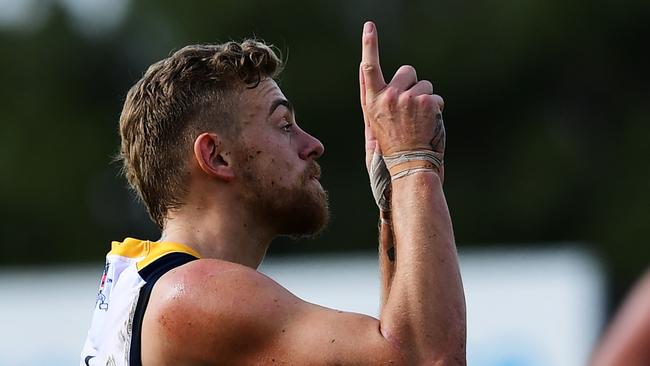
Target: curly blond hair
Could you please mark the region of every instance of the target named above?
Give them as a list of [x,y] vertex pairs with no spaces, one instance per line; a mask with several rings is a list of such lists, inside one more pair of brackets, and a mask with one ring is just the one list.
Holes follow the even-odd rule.
[[121,149],[118,158],[123,164],[123,171],[130,185],[145,205],[153,221],[162,229],[169,210],[180,207],[187,192],[187,159],[192,150],[193,141],[200,133],[208,131],[232,136],[239,132],[240,126],[237,120],[235,93],[243,87],[254,88],[265,78],[275,78],[281,71],[282,63],[272,47],[256,40],[248,39],[240,43],[232,42],[216,45],[192,45],[184,47],[168,57],[150,66],[143,76],[128,92],[120,118]]

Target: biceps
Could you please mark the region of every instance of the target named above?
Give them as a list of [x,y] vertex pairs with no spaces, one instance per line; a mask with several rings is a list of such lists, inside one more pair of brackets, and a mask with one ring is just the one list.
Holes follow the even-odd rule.
[[288,317],[287,321],[282,324],[278,337],[268,344],[264,352],[275,353],[282,356],[288,364],[331,365],[397,365],[405,364],[398,348],[381,334],[379,320],[363,315],[338,311],[302,302],[295,308],[296,312]]

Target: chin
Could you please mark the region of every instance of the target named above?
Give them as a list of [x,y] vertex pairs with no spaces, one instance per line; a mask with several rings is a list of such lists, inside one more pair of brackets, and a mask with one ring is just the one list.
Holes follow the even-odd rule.
[[311,237],[315,236],[322,232],[329,222],[329,208],[327,192],[319,185],[317,189],[301,189],[286,195],[289,199],[282,202],[276,201],[277,206],[273,217],[277,228],[280,235],[286,235],[294,238]]
[[283,236],[288,236],[296,238],[314,236],[323,231],[329,220],[329,212],[328,195],[317,179],[305,177],[294,185],[288,186],[271,185],[251,176],[248,180],[250,195],[245,198],[248,208],[257,214],[260,223],[266,223],[274,228],[276,235]]
[[312,202],[303,201],[301,205],[296,205],[292,211],[285,235],[296,238],[307,237],[312,237],[318,235],[326,228],[329,221],[329,207],[327,197],[327,193],[321,188],[317,195],[312,195]]

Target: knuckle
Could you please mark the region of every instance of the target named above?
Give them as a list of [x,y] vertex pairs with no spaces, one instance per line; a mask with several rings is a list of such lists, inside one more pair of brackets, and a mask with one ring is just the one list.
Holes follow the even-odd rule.
[[435,103],[432,95],[421,95],[416,98],[419,107],[426,111],[433,111]]
[[384,93],[384,97],[383,99],[386,103],[391,104],[395,103],[398,99],[399,91],[394,87],[390,86],[385,89]]
[[431,97],[433,97],[433,101],[435,105],[436,109],[440,110],[438,111],[443,111],[444,109],[444,103],[445,105],[444,99],[439,95],[435,94]]
[[368,61],[365,61],[361,63],[361,67],[363,71],[367,72],[371,72],[375,70],[376,70],[377,66],[373,63]]
[[401,106],[407,107],[411,107],[414,101],[415,96],[411,92],[407,91],[402,93],[399,96],[399,101],[398,101]]
[[399,96],[396,90],[391,87],[387,87],[389,88],[384,89],[380,96],[377,100],[376,104],[379,109],[385,108],[392,109],[398,104],[398,98]]
[[400,98],[403,98],[409,100],[417,96],[411,89],[407,89],[409,90],[403,91],[400,94]]

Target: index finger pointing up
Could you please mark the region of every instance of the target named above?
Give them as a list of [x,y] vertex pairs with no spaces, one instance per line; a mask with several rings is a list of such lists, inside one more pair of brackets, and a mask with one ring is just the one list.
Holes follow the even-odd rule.
[[380,91],[386,86],[381,69],[379,57],[377,32],[374,23],[370,22],[366,22],[364,25],[362,40],[362,54],[361,67],[365,81],[365,86],[366,96],[372,96]]

